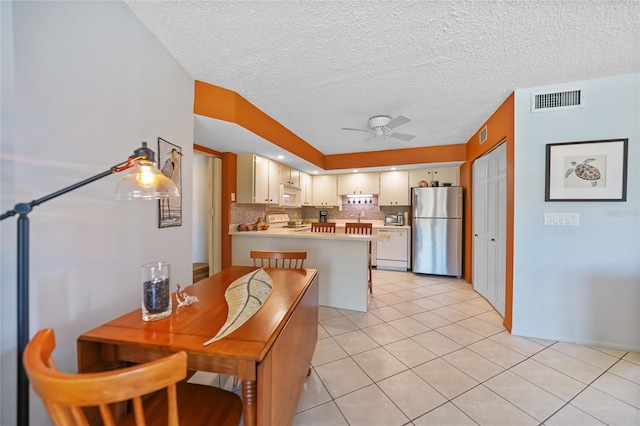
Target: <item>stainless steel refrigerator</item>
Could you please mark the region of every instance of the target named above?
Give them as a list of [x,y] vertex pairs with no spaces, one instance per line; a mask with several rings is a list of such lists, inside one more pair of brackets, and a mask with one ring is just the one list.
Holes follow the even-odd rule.
[[412,269],[414,273],[419,273],[462,277],[463,215],[463,192],[462,187],[426,187],[412,189]]

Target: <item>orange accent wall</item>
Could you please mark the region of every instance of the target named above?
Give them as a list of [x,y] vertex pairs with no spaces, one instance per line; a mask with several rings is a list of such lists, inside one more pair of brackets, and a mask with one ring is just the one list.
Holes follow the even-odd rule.
[[231,256],[231,237],[228,233],[228,229],[231,222],[231,206],[233,202],[231,200],[231,194],[236,192],[237,166],[237,155],[232,153],[224,153],[220,156],[222,160],[221,205],[221,268],[225,268],[232,265]]
[[325,158],[325,170],[329,170],[397,165],[439,162],[465,161],[467,157],[467,144],[455,144],[450,145],[400,149],[368,152],[327,155]]
[[[473,239],[472,230],[472,201],[473,197],[472,176],[472,164],[476,159],[490,151],[506,139],[507,170],[506,231],[506,266],[505,277],[506,281],[505,302],[505,314],[504,325],[510,332],[512,327],[513,289],[513,238],[514,216],[514,95],[513,92],[493,114],[467,142],[467,161],[461,168],[460,172],[461,184],[466,187],[465,206],[465,252],[464,279],[468,282],[472,282]],[[487,125],[487,139],[481,146],[479,142],[479,131]]]
[[324,162],[325,158],[322,153],[235,92],[200,81],[195,80],[194,113],[200,115],[235,123],[258,135],[293,154],[308,161],[317,166],[324,169]]
[[221,157],[222,153],[206,147],[196,144],[194,144],[193,147],[195,151],[203,152],[204,153],[209,154],[216,157]]

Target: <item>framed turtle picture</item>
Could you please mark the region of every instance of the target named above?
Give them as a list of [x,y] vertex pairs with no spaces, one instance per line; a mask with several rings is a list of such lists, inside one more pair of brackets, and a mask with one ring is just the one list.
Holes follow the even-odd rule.
[[[178,189],[179,193],[182,194],[181,176],[182,162],[182,151],[180,147],[169,142],[159,137],[158,140],[158,165],[162,173],[170,179],[171,179]],[[159,228],[182,226],[182,196],[178,196],[159,200]]]
[[628,139],[612,139],[592,141],[546,144],[546,166],[545,201],[626,201],[627,181],[627,169]]

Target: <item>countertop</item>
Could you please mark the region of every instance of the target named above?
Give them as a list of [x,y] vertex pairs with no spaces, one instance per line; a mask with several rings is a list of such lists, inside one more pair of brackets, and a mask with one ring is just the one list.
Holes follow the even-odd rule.
[[[230,225],[229,230],[229,235],[234,236],[265,237],[307,238],[320,239],[349,240],[384,241],[388,239],[388,235],[377,235],[375,232],[371,235],[347,234],[342,230],[347,222],[356,222],[349,220],[335,220],[337,230],[336,233],[324,233],[310,232],[310,220],[309,223],[309,228],[281,228],[271,227],[267,230],[257,231],[237,231],[237,224]],[[364,220],[360,223],[372,223],[374,230],[383,228],[394,229],[402,229],[409,230],[412,228],[408,225],[398,226],[384,226],[384,221],[380,220],[376,221],[370,221]]]

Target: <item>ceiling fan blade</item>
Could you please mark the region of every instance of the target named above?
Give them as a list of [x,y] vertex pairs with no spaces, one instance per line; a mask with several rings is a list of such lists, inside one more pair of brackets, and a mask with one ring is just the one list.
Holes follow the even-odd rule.
[[410,141],[416,136],[414,135],[405,134],[401,133],[396,133],[394,132],[388,135],[388,136],[392,138],[400,139],[406,141]]
[[345,130],[360,131],[365,132],[372,132],[369,130],[364,129],[348,128],[344,128],[344,127],[340,129]]
[[386,126],[387,128],[391,129],[407,123],[412,120],[408,118],[403,116],[397,116],[397,117],[391,120]]
[[373,134],[371,135],[362,141],[357,144],[357,146],[359,146],[363,145],[372,139],[376,137]]

